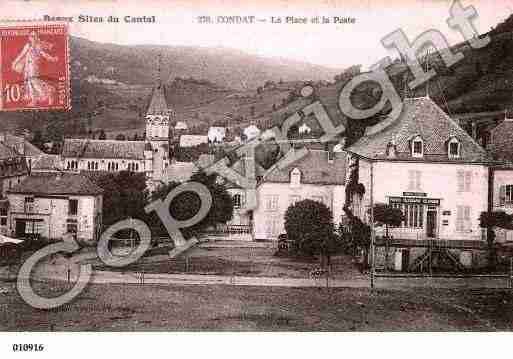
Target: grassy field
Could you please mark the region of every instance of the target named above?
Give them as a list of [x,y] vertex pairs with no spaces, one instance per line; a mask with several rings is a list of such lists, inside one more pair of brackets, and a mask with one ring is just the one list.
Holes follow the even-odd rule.
[[[513,325],[513,299],[511,292],[499,291],[439,290],[418,289],[409,291],[378,290],[371,292],[367,289],[288,288],[270,287],[121,285],[91,285],[72,303],[59,309],[47,311],[34,309],[25,304],[18,295],[12,283],[0,282],[0,287],[5,290],[0,296],[0,331],[177,331],[201,330],[218,331],[461,331],[480,331],[511,330]],[[37,291],[43,295],[53,296],[65,289],[66,284],[54,283],[37,283]]]
[[[166,256],[161,260],[153,262],[136,263],[122,268],[95,267],[100,270],[117,270],[125,272],[170,273],[208,274],[217,275],[267,277],[308,278],[311,270],[320,266],[316,258],[286,258],[273,256],[276,250],[273,245],[262,247],[239,247],[235,244],[228,242],[217,247],[205,245],[193,248],[178,258],[171,260]],[[341,279],[361,279],[365,278],[357,269],[350,256],[337,256],[332,258],[332,278]]]

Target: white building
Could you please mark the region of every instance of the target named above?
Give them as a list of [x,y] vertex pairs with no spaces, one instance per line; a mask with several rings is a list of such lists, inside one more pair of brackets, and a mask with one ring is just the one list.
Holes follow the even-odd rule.
[[255,125],[251,125],[247,127],[243,130],[243,131],[244,136],[246,137],[246,141],[250,141],[259,136],[261,132],[259,128]]
[[209,140],[208,136],[202,135],[181,135],[180,137],[180,141],[179,143],[180,147],[192,147],[197,146],[203,144],[208,144]]
[[346,154],[317,150],[310,150],[306,156],[286,167],[281,166],[281,160],[267,171],[257,189],[257,201],[258,207],[252,212],[254,239],[276,240],[280,234],[285,233],[284,224],[284,216],[287,209],[291,204],[304,199],[311,199],[323,203],[332,210],[335,226],[340,222],[345,199]]
[[97,241],[99,237],[102,223],[102,194],[103,190],[93,183],[86,176],[70,173],[38,173],[28,177],[7,192],[9,203],[8,229],[11,236],[19,237],[42,237],[53,240],[61,239],[66,234],[71,234],[80,241],[86,242]]
[[222,143],[224,140],[226,136],[226,128],[222,127],[210,127],[208,131],[208,141],[212,143]]
[[488,202],[488,159],[486,151],[477,143],[430,99],[426,98],[405,99],[403,111],[397,120],[377,134],[363,137],[347,149],[358,172],[358,181],[364,185],[365,193],[360,201],[358,194],[353,196],[353,212],[362,218],[366,218],[372,194],[374,203],[387,203],[401,209],[406,218],[400,228],[392,228],[390,233],[394,238],[409,239],[477,240],[483,239],[478,220],[480,213],[487,210]]

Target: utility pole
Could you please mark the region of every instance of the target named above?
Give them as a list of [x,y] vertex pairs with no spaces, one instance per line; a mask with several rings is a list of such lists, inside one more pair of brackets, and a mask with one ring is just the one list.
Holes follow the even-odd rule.
[[375,271],[375,243],[374,220],[374,210],[373,187],[374,176],[373,169],[373,162],[370,162],[370,217],[371,241],[370,247],[371,255],[371,274],[370,272],[371,289],[374,289]]

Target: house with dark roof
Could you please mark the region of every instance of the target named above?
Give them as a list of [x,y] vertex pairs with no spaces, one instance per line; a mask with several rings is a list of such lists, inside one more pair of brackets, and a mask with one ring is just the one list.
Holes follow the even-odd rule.
[[291,204],[304,199],[310,199],[324,203],[332,210],[335,222],[339,223],[341,218],[345,199],[346,165],[346,153],[320,150],[309,149],[304,157],[297,160],[290,160],[289,156],[285,156],[268,170],[258,184],[257,189],[257,208],[252,212],[253,228],[253,235],[255,239],[268,240],[276,240],[280,234],[285,233],[284,224],[284,216],[287,209]]
[[351,199],[353,214],[367,220],[372,196],[374,203],[386,203],[402,210],[405,218],[400,227],[390,229],[392,237],[408,240],[438,239],[445,240],[483,240],[483,234],[479,224],[480,213],[488,209],[488,171],[490,159],[486,151],[435,103],[429,97],[404,99],[402,113],[385,127],[381,124],[379,130],[369,129],[364,136],[346,150],[351,155],[351,178],[364,186],[365,194],[352,194]]
[[101,232],[103,190],[85,176],[80,174],[64,172],[56,172],[52,173],[34,173],[6,192],[9,203],[8,225],[9,233],[12,237],[23,238],[38,238],[42,237],[53,240],[62,239],[64,235],[68,234],[83,242],[97,241]]

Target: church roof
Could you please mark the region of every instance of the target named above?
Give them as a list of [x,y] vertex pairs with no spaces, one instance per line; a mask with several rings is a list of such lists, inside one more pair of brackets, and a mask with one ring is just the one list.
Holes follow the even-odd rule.
[[152,95],[149,106],[147,111],[147,115],[168,115],[169,109],[166,99],[164,86],[162,84],[158,84],[152,91]]
[[[404,100],[402,112],[395,121],[381,131],[371,135],[365,135],[346,150],[369,159],[392,159],[387,154],[387,146],[394,141],[396,148],[396,155],[392,160],[404,160],[422,162],[453,162],[466,163],[470,162],[481,163],[489,160],[486,151],[435,103],[428,97],[408,98]],[[424,143],[423,157],[417,159],[411,155],[411,141],[418,135]],[[459,141],[461,148],[459,158],[449,159],[448,155],[447,144],[451,138],[455,138]]]
[[146,141],[129,141],[107,140],[75,139],[65,139],[62,153],[62,157],[83,158],[130,159],[137,159],[141,160],[145,158],[144,153],[146,146]]

